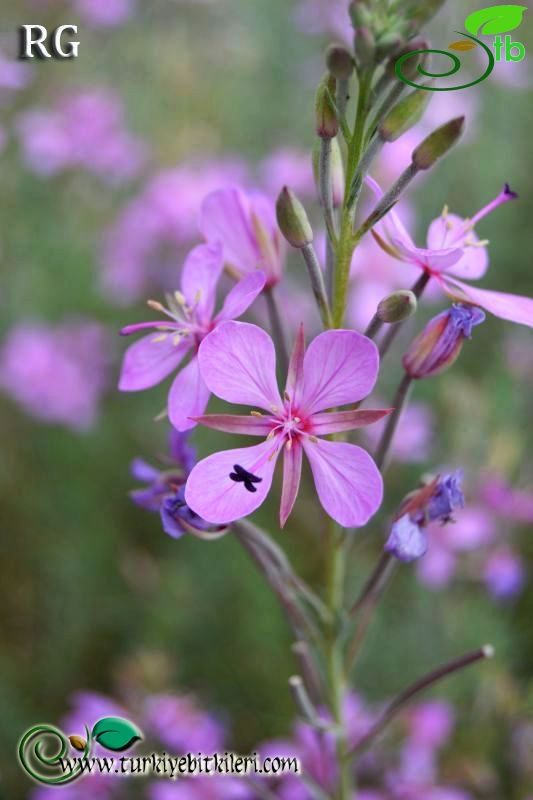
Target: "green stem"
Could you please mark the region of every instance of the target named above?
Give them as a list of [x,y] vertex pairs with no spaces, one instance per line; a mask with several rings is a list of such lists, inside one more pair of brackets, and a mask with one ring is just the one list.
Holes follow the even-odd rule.
[[352,185],[355,173],[361,158],[365,140],[365,129],[373,71],[367,71],[361,76],[356,121],[354,132],[349,144],[346,174],[345,195],[345,201],[342,213],[340,234],[338,243],[334,287],[333,312],[333,327],[342,327],[346,306],[350,268],[354,250],[358,241],[354,236],[353,229],[357,203],[349,204]]
[[410,376],[405,373],[399,386],[393,401],[394,410],[388,418],[387,423],[374,457],[375,462],[379,469],[384,472],[396,430],[404,410],[407,404],[412,383]]
[[339,624],[344,607],[345,553],[345,534],[332,521],[329,526],[327,592],[327,602],[332,620],[328,633],[326,647],[328,678],[331,710],[336,732],[336,745],[339,774],[337,789],[335,796],[336,800],[351,800],[353,796],[353,787],[351,767],[347,759],[348,745],[343,716],[343,701],[346,684],[346,678],[344,668],[343,646]]

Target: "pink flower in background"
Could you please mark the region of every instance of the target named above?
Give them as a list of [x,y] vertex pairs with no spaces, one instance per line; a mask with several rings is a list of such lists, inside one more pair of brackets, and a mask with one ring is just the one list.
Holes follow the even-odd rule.
[[353,36],[353,27],[349,16],[347,0],[299,0],[295,18],[298,27],[307,34],[321,34],[332,35],[351,47]]
[[122,24],[128,20],[134,13],[136,5],[135,0],[73,0],[73,4],[75,9],[87,24],[96,28],[105,27],[114,27]]
[[245,192],[238,188],[228,188],[216,191],[205,198],[200,211],[200,230],[208,243],[221,243],[223,249],[224,261],[228,269],[236,275],[243,276],[260,268],[267,276],[267,287],[273,286],[281,280],[283,265],[283,239],[277,225],[274,205],[271,199],[257,192]]
[[13,94],[26,88],[32,80],[32,70],[30,66],[23,62],[10,59],[0,50],[0,105]]
[[284,455],[283,487],[279,521],[282,527],[290,514],[298,493],[304,452],[309,460],[319,498],[326,512],[341,525],[348,527],[364,525],[381,505],[383,487],[381,475],[370,456],[359,447],[343,442],[333,442],[318,437],[365,426],[390,413],[386,410],[364,410],[324,413],[326,409],[358,402],[369,394],[377,379],[379,360],[375,344],[355,331],[342,330],[328,331],[316,337],[306,351],[302,326],[297,336],[282,400],[276,381],[274,345],[269,335],[256,326],[244,323],[228,322],[220,326],[202,342],[199,352],[200,373],[211,392],[227,402],[259,407],[267,414],[254,412],[249,416],[219,414],[200,417],[197,421],[213,429],[265,437],[260,445],[213,454],[196,465],[188,478],[185,495],[187,504],[208,522],[227,523],[249,515],[263,503],[271,487],[276,461],[282,450]]
[[244,163],[236,159],[222,159],[200,164],[189,164],[157,173],[125,208],[105,236],[102,251],[103,272],[102,281],[105,291],[118,302],[127,303],[140,297],[148,286],[158,282],[164,285],[174,278],[176,267],[182,260],[184,249],[192,244],[198,235],[198,219],[201,203],[207,195],[222,185],[246,180],[246,168]]
[[224,729],[218,720],[200,708],[192,696],[181,696],[162,694],[157,694],[147,698],[143,711],[143,722],[146,733],[156,737],[169,751],[175,754],[200,752],[210,755],[216,752],[224,752]]
[[17,128],[24,161],[30,170],[44,177],[52,176],[65,170],[75,168],[88,170],[107,183],[119,184],[136,176],[146,161],[147,151],[145,144],[126,130],[124,118],[124,110],[120,98],[109,90],[91,89],[64,97],[51,109],[35,109],[24,112],[18,119]]
[[28,413],[37,419],[49,423],[59,423],[75,430],[86,430],[96,422],[101,398],[108,381],[108,360],[105,354],[109,352],[108,333],[99,325],[92,322],[69,322],[54,326],[28,322],[17,325],[9,333],[0,350],[0,388],[6,392]]
[[[474,232],[475,225],[499,206],[514,199],[518,196],[506,185],[500,195],[470,219],[465,220],[450,212],[445,208],[441,216],[434,220],[429,227],[427,238],[427,249],[417,247],[393,209],[372,231],[373,236],[384,250],[398,260],[416,266],[434,280],[446,294],[459,301],[474,304],[502,319],[533,327],[533,299],[521,296],[480,289],[462,281],[458,278],[473,280],[483,277],[488,268],[487,241],[480,240]],[[378,199],[382,197],[382,191],[373,179],[367,178],[368,184]]]
[[275,151],[260,163],[260,173],[263,185],[268,193],[276,199],[284,185],[289,187],[298,195],[306,197],[314,197],[316,193],[311,157],[308,153],[288,148]]
[[[433,413],[429,405],[419,402],[412,402],[404,411],[397,428],[397,432],[390,452],[392,459],[402,463],[418,463],[426,461],[430,455],[435,421]],[[374,425],[364,430],[364,438],[371,451],[376,448],[384,429],[384,421],[379,421]]]
[[191,353],[191,358],[186,367],[180,369],[171,386],[168,399],[168,413],[171,422],[177,430],[184,431],[195,426],[194,417],[203,414],[210,396],[210,391],[201,375],[196,355],[203,338],[224,320],[231,320],[244,314],[263,289],[265,282],[265,275],[260,270],[248,275],[236,284],[227,295],[222,309],[214,316],[216,289],[224,267],[221,247],[217,245],[200,245],[191,251],[183,267],[181,291],[167,296],[168,308],[152,300],[148,305],[167,318],[127,326],[120,332],[126,336],[149,328],[152,332],[128,348],[124,357],[119,385],[120,391],[138,391],[153,387],[179,368],[185,356]]
[[151,785],[149,789],[149,800],[258,800],[257,796],[247,785],[243,779],[228,775],[211,775],[206,777],[201,776],[175,781],[159,781]]
[[523,560],[508,547],[502,547],[493,552],[489,557],[485,565],[483,578],[488,590],[492,596],[499,600],[510,600],[520,593],[526,583],[526,570]]
[[515,488],[509,485],[502,476],[491,475],[484,480],[481,487],[481,496],[485,503],[504,518],[512,520],[518,523],[533,523],[533,492],[528,490]]

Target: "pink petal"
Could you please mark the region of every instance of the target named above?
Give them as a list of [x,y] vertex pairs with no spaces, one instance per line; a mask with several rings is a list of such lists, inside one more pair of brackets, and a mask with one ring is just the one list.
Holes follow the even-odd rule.
[[367,523],[380,507],[383,495],[383,481],[380,473],[371,457],[361,448],[355,445],[341,442],[330,442],[319,438],[319,441],[303,440],[303,446],[310,463],[319,499],[326,512],[343,527],[359,527]]
[[476,288],[454,278],[446,277],[445,288],[448,293],[455,297],[477,305],[501,319],[528,326],[533,328],[533,299],[522,296]]
[[189,305],[197,307],[197,312],[202,320],[208,320],[212,318],[216,297],[216,288],[224,267],[222,247],[219,243],[199,245],[190,252],[184,264],[181,284],[183,293]]
[[466,245],[466,239],[475,243],[481,241],[474,231],[465,232],[466,221],[457,215],[449,213],[446,217],[440,216],[432,222],[428,230],[427,245],[431,251],[453,246],[460,246],[464,248],[463,255],[448,271],[457,277],[476,280],[484,276],[488,267],[488,253],[486,247]]
[[208,387],[214,394],[228,402],[259,407],[270,411],[273,406],[281,409],[282,403],[276,381],[275,368],[275,350],[271,339],[266,332],[252,324],[230,321],[222,323],[203,340],[198,354],[202,375]]
[[333,433],[352,430],[370,425],[378,421],[392,412],[393,409],[387,409],[373,410],[368,409],[362,410],[320,413],[313,415],[311,419],[312,427],[312,433],[317,436],[322,436]]
[[216,191],[206,197],[201,208],[199,226],[202,233],[208,242],[220,242],[223,247],[225,262],[244,274],[257,268],[261,260],[261,255],[258,249],[250,219],[251,215],[249,200],[243,192],[235,188]]
[[203,414],[209,401],[210,392],[201,376],[197,358],[193,357],[187,366],[178,373],[171,386],[168,399],[168,408],[169,418],[173,426],[179,431],[186,431],[196,426],[196,422],[190,417],[197,417]]
[[[415,247],[414,242],[401,221],[395,209],[389,211],[380,223],[376,227],[379,234],[390,244],[394,238],[403,248],[411,249]],[[365,182],[372,192],[379,203],[384,194],[378,183],[372,178],[367,175]]]
[[303,370],[305,350],[305,341],[303,325],[300,325],[297,334],[293,351],[290,359],[287,379],[285,391],[290,397],[294,407],[298,407],[301,397],[303,386]]
[[280,511],[280,527],[283,528],[293,508],[298,493],[301,477],[303,449],[299,442],[294,441],[292,448],[285,447],[284,452],[283,484]]
[[[266,441],[256,446],[225,451],[214,454],[199,462],[193,469],[186,484],[185,499],[190,508],[202,518],[213,524],[226,524],[251,514],[263,503],[271,487],[274,469],[279,452],[277,442]],[[242,482],[237,483],[230,478],[230,473],[234,472],[235,464],[263,480],[255,484],[256,492],[249,492]]]
[[222,308],[216,317],[216,321],[232,320],[241,316],[252,304],[263,289],[266,281],[266,274],[260,271],[256,271],[242,278],[230,291],[227,295]]
[[372,341],[357,332],[348,330],[331,330],[318,335],[308,347],[304,361],[304,386],[302,404],[306,414],[311,414],[325,409],[357,402],[365,397],[373,390],[378,374],[379,360],[377,347]]
[[463,249],[458,247],[447,248],[439,250],[432,250],[413,246],[409,247],[405,245],[399,240],[393,237],[391,241],[393,245],[401,255],[405,261],[440,272],[447,270],[459,262],[463,255]]
[[138,341],[127,349],[124,356],[118,388],[122,391],[136,391],[149,388],[159,383],[173,371],[179,364],[191,345],[188,338],[184,339],[175,346],[172,334],[162,341],[155,341],[160,334],[154,332]]
[[225,414],[214,414],[195,417],[195,422],[209,428],[230,433],[237,433],[249,435],[257,435],[265,437],[270,433],[274,426],[273,423],[266,418],[260,418],[252,416]]

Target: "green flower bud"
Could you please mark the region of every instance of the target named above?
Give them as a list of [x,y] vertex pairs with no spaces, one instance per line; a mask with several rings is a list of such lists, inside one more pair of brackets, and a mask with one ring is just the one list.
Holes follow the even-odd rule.
[[335,107],[333,102],[336,92],[336,80],[333,75],[328,74],[321,82],[317,91],[315,108],[316,112],[316,133],[321,138],[332,139],[337,135],[339,128]]
[[430,134],[414,151],[412,155],[412,162],[418,170],[426,170],[432,167],[440,157],[446,154],[451,147],[459,140],[464,128],[465,117],[463,116],[454,119],[443,125]]
[[392,31],[378,37],[376,44],[376,55],[378,60],[380,61],[394,54],[401,48],[404,43],[404,38],[400,33]]
[[376,48],[374,36],[370,28],[366,27],[355,28],[355,42],[354,47],[357,64],[361,67],[367,67],[375,64],[376,52]]
[[400,101],[388,114],[379,126],[379,134],[382,140],[386,142],[394,142],[419,121],[423,113],[431,98],[428,91],[422,89],[413,92]]
[[349,7],[349,12],[352,22],[354,28],[365,27],[371,27],[373,22],[373,16],[370,9],[364,0],[352,0]]
[[398,323],[408,319],[416,312],[417,306],[417,299],[414,293],[408,290],[400,290],[383,299],[378,305],[377,314],[378,318],[383,322],[390,324]]
[[[338,138],[331,139],[331,164],[332,186],[332,196],[334,209],[342,206],[344,198],[345,181],[343,160]],[[318,191],[319,185],[319,171],[320,151],[321,143],[316,139],[312,154],[313,172],[316,186]]]
[[285,186],[277,199],[276,209],[278,225],[285,239],[295,248],[300,249],[313,242],[313,232],[306,213],[305,209],[294,193]]
[[353,56],[343,45],[337,44],[333,44],[328,49],[326,55],[326,62],[329,72],[338,80],[346,80],[350,78],[353,73],[355,66]]

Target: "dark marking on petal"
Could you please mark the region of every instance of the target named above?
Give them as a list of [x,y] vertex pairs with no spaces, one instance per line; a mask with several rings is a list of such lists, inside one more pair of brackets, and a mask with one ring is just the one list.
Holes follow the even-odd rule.
[[257,489],[253,484],[262,482],[262,478],[254,475],[236,463],[233,467],[234,471],[229,474],[230,479],[237,483],[243,483],[246,490],[252,493],[256,493]]

